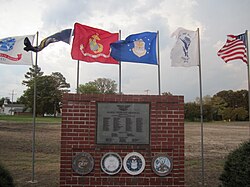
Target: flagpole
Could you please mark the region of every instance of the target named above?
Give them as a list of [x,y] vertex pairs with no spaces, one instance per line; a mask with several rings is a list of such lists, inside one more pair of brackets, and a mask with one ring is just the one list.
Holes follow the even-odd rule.
[[160,73],[160,58],[159,43],[159,31],[157,31],[157,48],[158,62],[158,87],[159,91],[158,89],[158,94],[161,95],[161,88]]
[[249,65],[249,55],[248,40],[248,30],[245,31],[246,37],[246,41],[247,55],[247,64],[248,78],[248,108],[249,106],[248,110],[249,122],[249,138],[250,136],[250,93],[249,95],[250,91],[250,77],[249,68],[250,70]]
[[78,95],[79,93],[79,60],[77,60],[77,86],[76,91]]
[[[37,181],[35,179],[35,137],[36,121],[36,104],[37,88],[36,80],[38,68],[37,67],[38,56],[38,52],[36,52],[35,61],[35,66],[34,68],[35,72],[34,76],[33,80],[34,78],[34,87],[33,110],[33,129],[32,136],[33,134],[32,139],[32,179],[31,183],[37,183]],[[38,39],[39,33],[37,30],[36,46],[38,46]]]
[[[121,69],[121,61],[119,61],[119,94],[123,93],[121,91],[121,72],[122,74]],[[119,30],[119,40],[121,40],[121,30]]]
[[200,110],[201,126],[201,161],[202,177],[202,186],[204,186],[204,143],[203,138],[204,140],[203,125],[203,109],[202,92],[202,84],[201,67],[201,63],[200,46],[200,39],[199,28],[197,28],[198,38],[198,47],[199,53],[198,51],[199,59],[199,77],[200,93]]

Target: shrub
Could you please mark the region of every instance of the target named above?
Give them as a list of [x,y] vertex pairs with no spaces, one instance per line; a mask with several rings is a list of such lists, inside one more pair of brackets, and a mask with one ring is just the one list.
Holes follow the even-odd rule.
[[3,167],[4,166],[0,164],[0,186],[3,187],[14,187],[13,179],[11,175],[8,170]]
[[223,172],[219,178],[222,182],[222,186],[225,187],[249,187],[250,185],[250,141],[249,141],[242,144],[236,149],[230,153],[229,154],[225,163]]

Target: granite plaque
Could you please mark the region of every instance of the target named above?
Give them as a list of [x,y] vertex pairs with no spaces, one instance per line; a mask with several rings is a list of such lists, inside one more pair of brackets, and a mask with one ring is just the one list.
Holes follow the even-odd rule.
[[149,103],[97,103],[97,144],[149,144],[149,120],[150,122],[149,115]]

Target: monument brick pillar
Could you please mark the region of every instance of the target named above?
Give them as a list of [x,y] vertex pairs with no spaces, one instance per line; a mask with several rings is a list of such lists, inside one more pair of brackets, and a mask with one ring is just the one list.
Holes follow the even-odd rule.
[[60,174],[60,187],[75,187],[79,186],[95,187],[112,186],[117,187],[140,186],[157,187],[155,186],[181,187],[185,186],[184,181],[184,100],[183,96],[134,95],[129,95],[65,94],[63,100],[62,116],[61,137]]

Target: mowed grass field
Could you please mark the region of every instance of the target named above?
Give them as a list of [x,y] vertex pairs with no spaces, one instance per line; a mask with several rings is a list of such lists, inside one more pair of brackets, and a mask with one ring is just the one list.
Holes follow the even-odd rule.
[[[35,179],[38,183],[31,184],[32,175],[32,123],[28,122],[10,122],[0,119],[0,161],[12,174],[17,187],[54,187],[59,186],[60,158],[60,122],[57,121],[36,122],[36,141],[35,164]],[[220,185],[219,176],[223,169],[223,164],[228,153],[237,147],[243,142],[249,139],[249,122],[219,122],[217,123],[204,123],[204,148],[205,178],[205,186],[209,186],[214,187]],[[201,147],[200,142],[201,138],[200,133],[200,123],[185,123],[185,180],[186,186],[196,187],[201,186]]]

